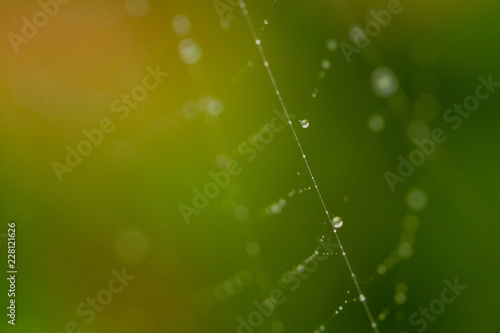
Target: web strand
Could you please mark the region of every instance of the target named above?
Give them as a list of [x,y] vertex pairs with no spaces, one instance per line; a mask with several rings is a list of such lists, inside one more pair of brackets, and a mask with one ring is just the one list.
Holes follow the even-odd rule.
[[372,314],[358,282],[355,274],[348,259],[338,235],[337,230],[334,228],[333,223],[315,179],[301,144],[294,128],[285,104],[279,90],[263,49],[261,40],[260,40],[247,10],[244,0],[238,0],[243,14],[258,50],[265,67],[268,75],[273,85],[276,94],[282,107],[305,163],[319,198],[323,206],[326,215],[332,227],[337,241],[355,286],[360,298],[365,300],[361,302],[370,321],[372,329],[375,333],[379,333],[377,325],[373,318]]

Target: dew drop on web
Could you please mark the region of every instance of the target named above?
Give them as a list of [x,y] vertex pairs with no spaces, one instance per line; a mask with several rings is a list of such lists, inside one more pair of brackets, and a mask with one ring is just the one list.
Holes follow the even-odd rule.
[[342,227],[343,223],[343,220],[339,217],[334,217],[332,220],[332,221],[334,228],[338,229],[338,228]]
[[306,119],[302,119],[304,120],[300,120],[300,125],[301,123],[302,128],[308,128],[309,126],[309,121]]

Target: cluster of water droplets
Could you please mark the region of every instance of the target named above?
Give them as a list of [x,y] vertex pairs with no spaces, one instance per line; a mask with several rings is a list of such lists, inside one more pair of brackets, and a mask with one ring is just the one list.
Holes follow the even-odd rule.
[[[357,292],[361,296],[363,307],[369,319],[374,332],[378,333],[377,325],[373,318],[371,313],[356,277],[348,260],[345,252],[337,234],[337,229],[343,225],[342,219],[338,218],[330,219],[324,200],[313,175],[305,154],[301,144],[296,133],[285,104],[266,56],[262,45],[261,38],[255,28],[248,11],[244,0],[238,0],[239,3],[255,44],[270,80],[273,86],[274,90],[287,119],[303,159],[320,200],[323,206],[325,212],[332,224],[334,233],[342,253],[343,258],[346,264]],[[320,82],[325,76],[325,71],[331,67],[331,62],[327,59],[323,59],[320,64],[322,70],[319,72]],[[328,40],[326,45],[328,50],[332,52],[338,49],[336,40]],[[300,122],[301,128],[309,128],[309,121],[303,118]],[[319,84],[314,90],[312,96],[311,107],[319,91]],[[297,273],[306,268],[302,265],[298,265],[295,269]],[[338,311],[342,311],[342,306],[340,306]]]
[[351,294],[350,290],[347,290],[345,299],[340,306],[337,306],[334,310],[331,317],[330,317],[328,321],[318,327],[314,332],[315,333],[320,333],[326,330],[326,325],[331,322],[334,318],[335,317],[341,314],[347,304],[358,301],[360,302],[364,302],[366,301],[366,297],[364,294],[360,294],[358,298],[359,299],[354,298],[350,298],[350,294]]
[[[278,200],[272,203],[268,206],[261,210],[261,215],[262,217],[276,215],[282,212],[283,208],[288,204],[287,200],[283,198],[279,198]],[[289,190],[287,196],[290,198],[294,198],[297,193],[302,194],[312,189],[313,188],[309,186],[307,187],[301,188],[297,190],[295,189]]]

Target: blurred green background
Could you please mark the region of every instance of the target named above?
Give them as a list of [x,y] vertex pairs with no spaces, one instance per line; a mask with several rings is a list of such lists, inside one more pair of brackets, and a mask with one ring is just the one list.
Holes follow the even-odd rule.
[[[317,238],[333,234],[313,185],[289,126],[279,133],[248,163],[237,147],[260,131],[281,107],[237,2],[132,0],[86,1],[74,0],[61,5],[44,26],[15,51],[8,33],[22,34],[24,15],[30,22],[41,7],[36,1],[3,2],[0,16],[2,39],[0,58],[0,118],[1,186],[0,233],[6,234],[8,221],[17,221],[17,260],[16,327],[6,324],[7,283],[2,284],[2,332],[64,332],[68,321],[75,321],[82,332],[237,332],[239,317],[247,318],[275,287],[284,291],[285,300],[254,332],[313,332],[325,325],[325,332],[371,332],[370,324],[357,295],[342,255],[333,254],[294,291],[281,280],[284,273],[300,266],[317,249]],[[369,11],[386,9],[389,1],[248,1],[247,7],[296,130],[329,212],[344,219],[338,233],[381,332],[419,331],[407,321],[410,315],[440,296],[446,278],[469,287],[425,329],[429,332],[498,332],[498,216],[500,91],[493,93],[455,131],[443,119],[444,112],[474,93],[480,76],[500,81],[500,49],[498,41],[500,3],[493,1],[401,1],[402,10],[348,63],[340,47],[342,42],[352,44],[352,29],[373,19]],[[383,174],[387,171],[396,173],[400,154],[406,158],[415,148],[413,138],[425,138],[433,128],[442,128],[449,138],[392,193]],[[223,170],[231,158],[239,162],[242,171],[186,225],[178,205],[192,205],[194,187],[201,190],[211,179],[208,173]],[[115,129],[59,183],[52,162],[65,163],[67,145],[74,149],[84,137],[81,131],[96,129],[103,118],[111,118]],[[112,102],[142,83],[148,68],[158,67],[169,74],[123,121],[112,109]],[[87,324],[76,308],[99,293],[122,267],[135,278]],[[0,236],[3,272],[7,261],[6,239]],[[298,122],[306,118],[310,125],[304,129]]]

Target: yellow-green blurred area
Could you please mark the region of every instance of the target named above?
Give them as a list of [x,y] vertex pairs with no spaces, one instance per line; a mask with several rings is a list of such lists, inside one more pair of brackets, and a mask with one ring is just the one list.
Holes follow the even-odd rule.
[[[239,145],[255,143],[255,136],[283,111],[238,1],[72,0],[64,4],[47,0],[3,1],[0,13],[0,185],[0,243],[3,281],[7,275],[7,222],[16,220],[16,326],[7,324],[8,282],[1,283],[1,332],[244,332],[373,332],[359,296],[340,250],[335,251],[294,290],[282,278],[287,271],[298,270],[318,247],[318,238],[334,235],[289,125],[285,122],[249,161]],[[499,165],[500,87],[496,88],[454,129],[444,117],[447,111],[476,93],[480,76],[500,82],[499,5],[498,1],[401,1],[398,13],[371,35],[368,45],[345,57],[346,44],[356,48],[356,31],[375,19],[371,11],[387,10],[390,1],[298,1],[248,0],[246,6],[329,213],[345,222],[337,231],[380,332],[496,332],[498,319]],[[448,137],[391,192],[385,172],[397,174],[401,155],[406,161],[415,149],[414,139],[426,140],[437,127]],[[195,193],[214,181],[209,173],[221,173],[234,159],[242,170],[201,209],[184,219],[180,204],[192,206]],[[259,322],[254,301],[261,303],[278,287],[286,299],[255,327],[241,325],[237,318]],[[453,282],[468,286],[454,301],[439,309],[445,279]],[[118,293],[101,292],[122,268],[135,277]],[[424,324],[410,324],[410,316],[431,304],[438,313]],[[68,149],[86,153],[68,166]],[[97,297],[107,303],[93,311],[87,300]],[[95,129],[97,145],[80,143]],[[141,101],[121,100],[132,93]],[[44,17],[41,5],[53,4]],[[77,310],[81,304],[94,318]],[[307,119],[309,126],[303,129],[299,121]]]

